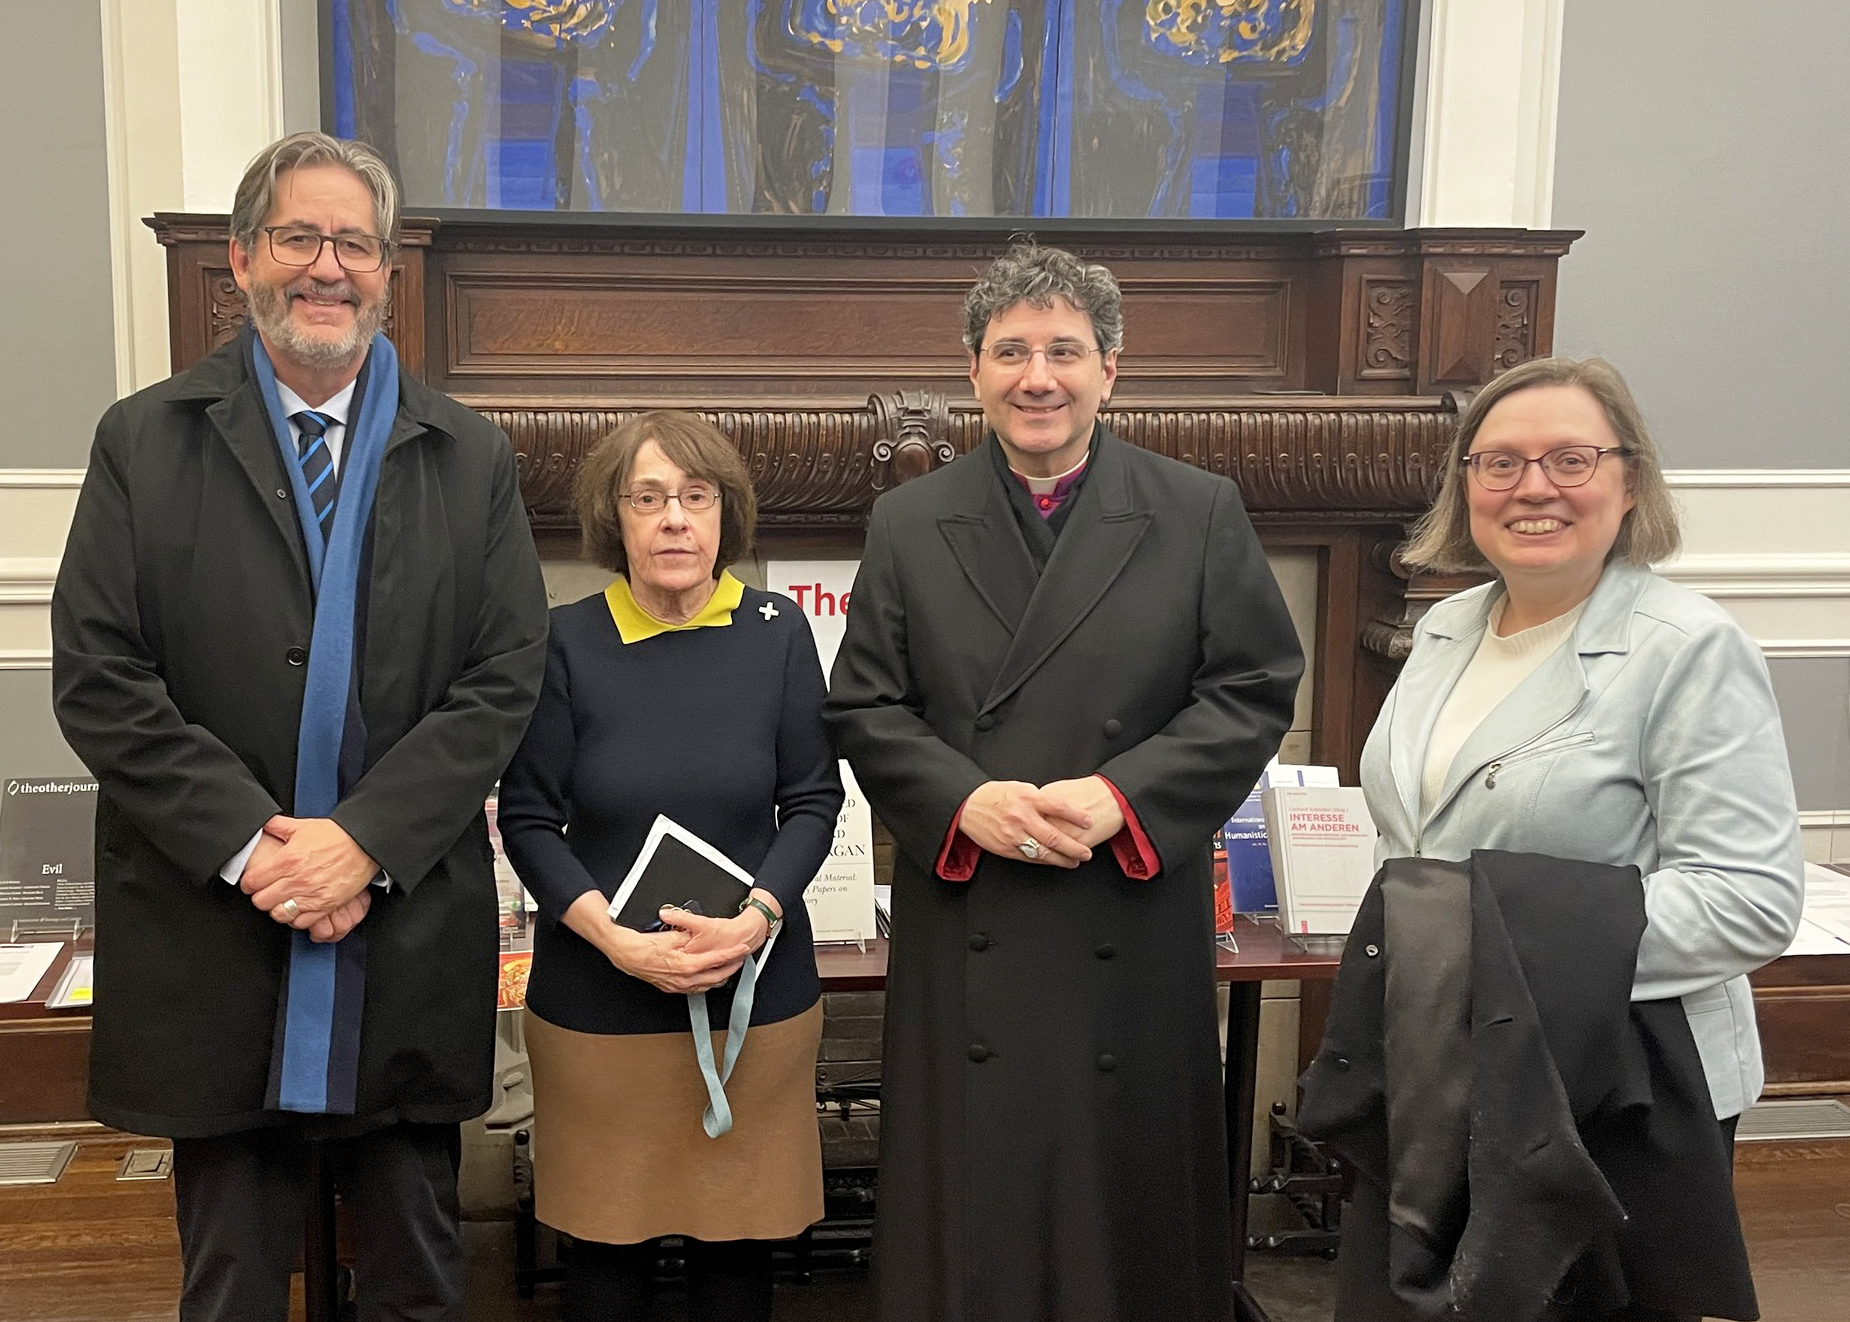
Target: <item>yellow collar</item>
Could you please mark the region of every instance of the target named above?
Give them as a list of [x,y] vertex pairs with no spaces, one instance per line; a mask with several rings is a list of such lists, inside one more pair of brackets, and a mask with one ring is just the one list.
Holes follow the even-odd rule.
[[666,633],[706,627],[723,627],[732,623],[732,615],[742,601],[744,585],[728,571],[723,571],[709,600],[694,617],[681,624],[672,624],[661,621],[648,614],[636,601],[625,576],[616,578],[605,591],[606,602],[623,643],[632,644]]

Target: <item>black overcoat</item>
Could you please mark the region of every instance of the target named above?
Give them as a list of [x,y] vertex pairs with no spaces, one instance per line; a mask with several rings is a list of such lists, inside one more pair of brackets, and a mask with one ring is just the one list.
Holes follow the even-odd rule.
[[[1230,1267],[1225,1135],[1214,995],[1210,836],[1245,796],[1288,726],[1302,663],[1295,630],[1232,482],[1125,444],[1102,429],[1077,501],[1039,580],[986,441],[973,453],[877,501],[825,712],[842,751],[898,845],[888,983],[875,1292],[883,1321],[1227,1318]],[[991,778],[1045,782],[1097,772],[1124,793],[1162,860],[1153,880],[1129,880],[1107,847],[1074,872],[984,855],[969,883],[939,880],[934,863],[963,799]]]
[[[114,405],[100,423],[53,599],[54,703],[64,735],[100,782],[97,828],[97,994],[89,1087],[92,1114],[119,1129],[177,1137],[233,1132],[282,1120],[263,1106],[288,933],[217,872],[273,814],[290,812],[313,604],[308,565],[279,450],[240,345],[233,342],[186,371]],[[523,732],[543,674],[547,603],[506,437],[483,418],[404,375],[372,516],[360,704],[366,725],[365,772],[331,815],[391,876],[366,916],[367,968],[355,1128],[398,1120],[452,1123],[489,1104],[496,977],[496,905],[482,803]]]

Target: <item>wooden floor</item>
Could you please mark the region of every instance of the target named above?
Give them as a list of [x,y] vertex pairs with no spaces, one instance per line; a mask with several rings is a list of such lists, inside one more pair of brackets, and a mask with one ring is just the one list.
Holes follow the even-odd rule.
[[[116,1166],[132,1141],[89,1137],[57,1185],[0,1189],[0,1321],[13,1322],[166,1322],[176,1317],[178,1266],[170,1182],[117,1183]],[[1850,1317],[1850,1140],[1803,1143],[1744,1143],[1738,1148],[1736,1187],[1766,1322],[1846,1322]],[[525,1304],[515,1298],[511,1282],[511,1236],[505,1224],[484,1223],[467,1226],[471,1277],[470,1322],[536,1322],[554,1317],[556,1305],[549,1289]],[[1326,1264],[1256,1261],[1251,1275],[1256,1292],[1278,1322],[1325,1322],[1328,1316]],[[867,1317],[865,1278],[851,1271],[822,1275],[813,1287],[779,1287],[779,1322],[856,1322]],[[659,1313],[663,1322],[682,1317],[679,1301],[668,1295]]]

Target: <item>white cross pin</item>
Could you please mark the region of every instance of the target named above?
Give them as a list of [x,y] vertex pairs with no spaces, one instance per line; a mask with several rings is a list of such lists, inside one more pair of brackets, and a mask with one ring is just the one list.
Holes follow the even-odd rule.
[[766,602],[759,608],[759,612],[767,622],[778,614],[778,612],[774,604],[770,602]]

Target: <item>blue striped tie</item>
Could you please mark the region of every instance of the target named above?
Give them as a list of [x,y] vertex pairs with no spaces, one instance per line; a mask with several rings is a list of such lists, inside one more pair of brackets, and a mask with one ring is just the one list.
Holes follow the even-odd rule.
[[335,419],[310,409],[292,415],[291,420],[299,428],[298,447],[300,465],[324,540],[331,526],[332,516],[338,489],[338,483],[325,433]]

